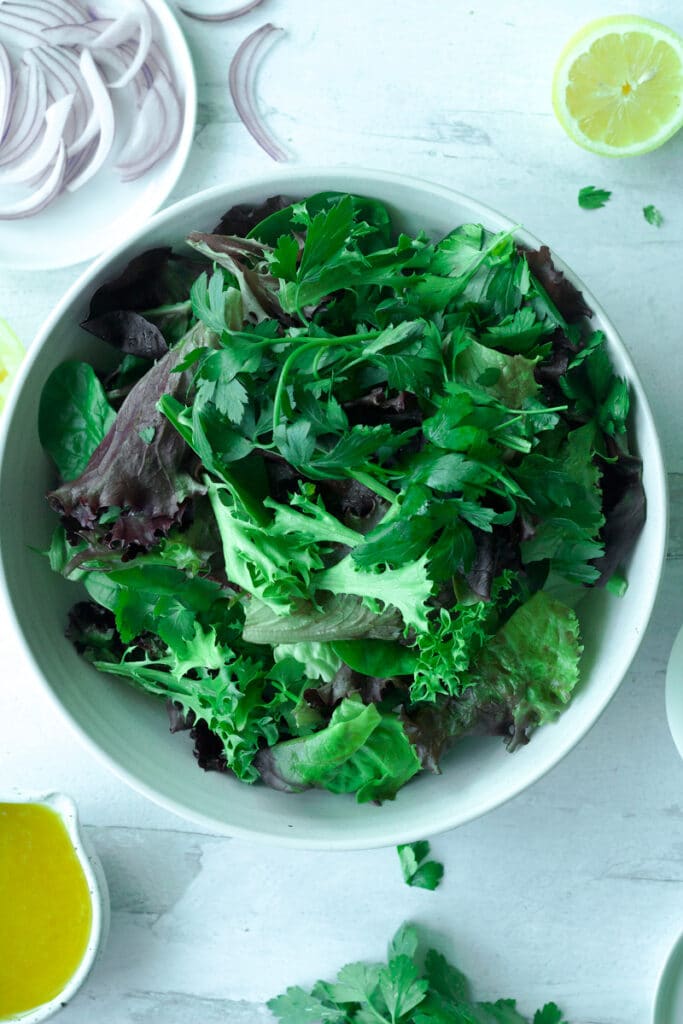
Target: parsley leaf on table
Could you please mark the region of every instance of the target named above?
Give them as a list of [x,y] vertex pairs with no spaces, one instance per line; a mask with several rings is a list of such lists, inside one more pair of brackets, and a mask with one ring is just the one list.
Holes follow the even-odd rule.
[[[434,949],[428,950],[423,960],[419,950],[419,933],[413,925],[403,924],[389,945],[387,965],[352,963],[339,970],[336,982],[317,982],[310,994],[297,986],[268,1001],[268,1007],[282,1024],[366,1024],[532,1024],[516,1009],[515,1000],[501,999],[494,1002],[476,1002],[471,999],[467,978]],[[535,1014],[533,1024],[567,1024],[555,1003],[548,1003]]]
[[580,189],[578,195],[578,202],[580,207],[587,210],[598,209],[604,207],[611,197],[612,192],[607,190],[601,189],[591,185]]
[[408,886],[435,890],[443,878],[444,871],[443,865],[435,861],[426,861],[430,851],[430,844],[426,841],[419,841],[414,843],[399,845],[397,850],[404,880]]
[[656,227],[660,227],[662,225],[664,218],[660,211],[653,205],[649,204],[643,208],[643,213],[644,217],[648,223]]

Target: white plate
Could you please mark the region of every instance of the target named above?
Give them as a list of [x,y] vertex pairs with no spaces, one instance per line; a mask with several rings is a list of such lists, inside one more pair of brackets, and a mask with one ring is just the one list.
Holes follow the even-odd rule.
[[660,977],[654,1008],[653,1024],[681,1024],[683,1020],[683,934],[675,944],[671,952]]
[[[174,15],[163,0],[146,0],[155,22],[154,37],[160,42],[175,76],[176,84],[185,112],[180,138],[170,154],[137,181],[123,183],[115,170],[118,148],[126,137],[125,111],[115,147],[106,164],[94,178],[75,193],[65,192],[38,215],[15,221],[0,221],[0,265],[15,270],[42,270],[70,266],[90,259],[123,240],[149,218],[165,201],[182,173],[193,139],[197,104],[195,72],[187,42]],[[119,0],[113,1],[113,13],[121,7]]]
[[[683,756],[683,627],[675,640],[669,659],[666,677],[666,711],[670,730],[675,744],[682,758]],[[680,1020],[683,1021],[683,1013]]]

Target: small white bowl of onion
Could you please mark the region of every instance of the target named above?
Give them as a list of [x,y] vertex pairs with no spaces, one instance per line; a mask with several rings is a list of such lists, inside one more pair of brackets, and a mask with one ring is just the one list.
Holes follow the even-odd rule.
[[171,10],[163,0],[0,0],[0,265],[18,269],[46,269],[66,266],[88,260],[122,239],[160,207],[179,179],[192,144],[197,106],[195,72],[186,40]]

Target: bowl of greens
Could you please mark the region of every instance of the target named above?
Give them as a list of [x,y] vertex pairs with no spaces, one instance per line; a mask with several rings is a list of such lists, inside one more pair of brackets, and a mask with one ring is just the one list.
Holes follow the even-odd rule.
[[625,347],[590,293],[546,247],[492,210],[448,189],[385,173],[306,170],[202,193],[165,210],[85,273],[45,323],[18,380],[6,419],[0,455],[0,548],[5,584],[19,629],[45,687],[93,750],[137,789],[188,819],[229,834],[306,847],[350,848],[404,842],[456,826],[498,805],[538,779],[574,746],[605,708],[633,658],[650,615],[663,562],[666,527],[665,475],[651,411]]

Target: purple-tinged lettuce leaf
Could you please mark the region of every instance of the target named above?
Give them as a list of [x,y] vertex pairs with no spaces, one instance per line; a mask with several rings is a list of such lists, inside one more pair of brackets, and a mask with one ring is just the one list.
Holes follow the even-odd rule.
[[168,345],[163,335],[157,326],[138,313],[127,310],[115,310],[82,322],[81,327],[88,332],[114,346],[124,353],[149,359],[158,359],[168,351]]
[[[164,394],[184,399],[191,383],[191,375],[188,371],[178,374],[172,371],[191,349],[213,345],[214,337],[200,324],[175,348],[155,364],[133,388],[123,403],[112,426],[92,455],[83,473],[75,479],[63,484],[47,496],[52,508],[74,523],[74,531],[89,539],[101,538],[104,530],[108,543],[149,549],[175,524],[181,522],[189,497],[204,490],[192,475],[197,465],[195,457],[175,429],[157,409],[157,402]],[[121,509],[118,518],[104,528],[100,524],[101,514],[112,508]],[[151,442],[144,438],[152,435],[141,433],[154,429]]]
[[205,264],[188,256],[175,254],[168,246],[147,251],[133,258],[117,278],[104,283],[93,295],[87,320],[118,310],[130,310],[140,312],[164,305],[184,302],[188,297],[191,285],[196,278],[205,268]]
[[532,273],[562,316],[571,324],[575,323],[585,317],[591,318],[593,314],[580,291],[565,277],[564,273],[555,268],[548,246],[543,245],[537,250],[526,250],[525,255],[527,262]]
[[278,297],[279,285],[278,279],[271,274],[267,264],[267,257],[271,249],[256,241],[229,235],[215,235],[192,232],[187,239],[189,245],[206,257],[229,271],[237,281],[242,298],[243,320],[257,323],[273,319],[291,323],[291,318],[284,314]]
[[288,207],[290,202],[279,194],[268,198],[260,204],[242,204],[234,206],[225,213],[211,233],[215,235],[229,235],[245,237],[258,225],[273,214]]
[[642,462],[640,458],[619,451],[615,461],[603,463],[602,478],[603,508],[605,519],[602,535],[606,553],[594,563],[600,575],[596,585],[603,586],[623,564],[633,550],[646,518],[646,497],[642,482]]

